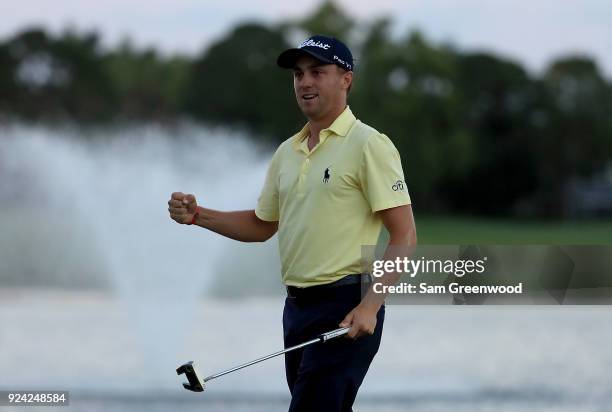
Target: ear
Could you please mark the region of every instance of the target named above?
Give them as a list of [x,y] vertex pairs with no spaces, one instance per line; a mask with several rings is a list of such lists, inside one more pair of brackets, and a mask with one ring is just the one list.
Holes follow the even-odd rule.
[[343,77],[342,81],[343,83],[346,87],[348,90],[348,87],[352,84],[353,76],[353,72],[351,71],[345,71],[342,77]]

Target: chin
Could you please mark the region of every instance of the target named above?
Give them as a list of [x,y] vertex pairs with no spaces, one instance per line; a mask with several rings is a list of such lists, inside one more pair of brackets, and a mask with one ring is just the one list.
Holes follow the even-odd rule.
[[317,115],[320,111],[318,108],[308,108],[300,107],[303,114],[308,117],[312,117]]

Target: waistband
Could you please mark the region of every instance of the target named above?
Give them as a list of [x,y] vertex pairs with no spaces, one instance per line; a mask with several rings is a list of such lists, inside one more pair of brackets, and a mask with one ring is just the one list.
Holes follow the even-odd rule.
[[371,283],[371,278],[369,274],[351,274],[345,276],[337,281],[326,284],[304,287],[286,286],[287,293],[287,297],[307,300],[314,299],[324,298],[345,293],[349,289],[360,292],[362,287],[368,288]]

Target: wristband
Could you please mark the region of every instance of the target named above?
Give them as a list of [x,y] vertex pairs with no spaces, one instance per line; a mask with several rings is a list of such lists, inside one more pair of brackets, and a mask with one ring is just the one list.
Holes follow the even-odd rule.
[[196,210],[190,223],[187,224],[191,225],[195,224],[196,221],[199,215],[200,211],[200,207],[198,206],[197,205]]

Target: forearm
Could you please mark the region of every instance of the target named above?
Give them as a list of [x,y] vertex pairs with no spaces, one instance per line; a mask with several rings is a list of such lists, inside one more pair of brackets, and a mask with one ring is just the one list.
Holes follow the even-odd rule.
[[195,223],[197,225],[232,239],[245,242],[262,242],[272,237],[277,230],[277,222],[268,222],[260,220],[255,214],[254,210],[232,211],[227,212],[204,208],[200,207],[200,211]]
[[[410,258],[416,246],[416,235],[413,231],[408,234],[391,238],[385,252],[383,259],[386,261],[394,261],[398,258],[402,259],[406,257]],[[387,293],[376,293],[372,285],[366,294],[361,303],[365,307],[369,308],[375,313],[384,302]],[[374,279],[374,283],[378,283],[384,287],[379,287],[379,290],[387,290],[386,286],[391,286],[396,284],[401,276],[401,273],[395,272],[387,272],[381,277]]]
[[[351,328],[348,333],[348,337],[355,338],[364,335],[373,335],[377,321],[377,314],[384,303],[386,294],[376,293],[372,285],[362,300],[344,319],[340,324],[342,328],[350,325]],[[406,257],[411,256],[416,245],[416,234],[413,232],[406,235],[392,236],[385,252],[384,260],[394,260],[398,257]],[[376,279],[375,282],[386,286],[394,285],[398,281],[400,274],[396,272],[385,273],[382,277]]]

